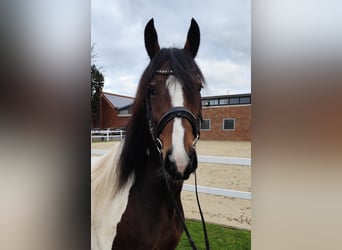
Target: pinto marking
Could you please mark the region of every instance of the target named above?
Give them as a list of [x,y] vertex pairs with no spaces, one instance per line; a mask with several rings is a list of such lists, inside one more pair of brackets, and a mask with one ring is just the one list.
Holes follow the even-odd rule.
[[125,212],[128,202],[129,192],[135,180],[134,174],[131,175],[124,187],[119,190],[116,185],[111,184],[118,182],[117,167],[117,152],[119,152],[118,147],[114,147],[108,154],[104,156],[92,166],[91,175],[91,222],[91,249],[101,250],[104,249],[111,249],[113,241],[115,238],[117,229],[117,225],[120,221],[124,212]]

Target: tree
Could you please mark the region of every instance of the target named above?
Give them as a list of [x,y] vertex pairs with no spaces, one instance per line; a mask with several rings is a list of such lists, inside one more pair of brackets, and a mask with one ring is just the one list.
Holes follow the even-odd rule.
[[102,89],[104,85],[104,77],[103,75],[96,66],[97,65],[93,64],[91,66],[91,106],[92,120],[93,124],[98,124],[99,120],[100,104],[100,97]]

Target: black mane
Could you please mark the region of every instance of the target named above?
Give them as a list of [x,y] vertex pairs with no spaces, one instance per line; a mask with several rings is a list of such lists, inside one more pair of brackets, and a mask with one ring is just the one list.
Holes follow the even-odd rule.
[[151,140],[148,128],[148,124],[146,114],[146,89],[153,77],[155,71],[166,67],[174,72],[175,77],[179,80],[182,85],[185,96],[189,102],[193,101],[194,95],[198,90],[198,84],[195,82],[199,80],[203,83],[205,83],[203,75],[189,51],[182,49],[173,48],[167,49],[164,48],[159,51],[150,62],[143,74],[140,80],[132,110],[132,116],[127,126],[127,131],[122,151],[119,160],[119,177],[120,181],[119,185],[122,187],[126,182],[133,171],[136,170],[143,171],[142,167],[146,165],[148,159],[147,152],[152,141]]

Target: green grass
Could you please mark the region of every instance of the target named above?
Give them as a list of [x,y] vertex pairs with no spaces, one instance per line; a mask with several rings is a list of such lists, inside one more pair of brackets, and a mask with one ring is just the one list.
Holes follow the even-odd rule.
[[[206,224],[210,246],[211,250],[246,250],[251,249],[251,232],[246,230],[240,230],[217,225],[211,224]],[[205,249],[205,245],[201,222],[188,220],[186,222],[188,228],[197,248],[199,249]],[[181,240],[178,245],[176,249],[179,250],[187,250],[192,248],[190,247],[185,233],[183,233]]]

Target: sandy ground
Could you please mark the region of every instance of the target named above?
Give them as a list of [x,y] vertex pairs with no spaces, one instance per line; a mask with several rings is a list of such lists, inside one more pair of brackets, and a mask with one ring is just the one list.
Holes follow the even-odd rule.
[[[245,229],[251,229],[251,201],[214,195],[200,193],[199,197],[204,217],[207,222]],[[229,189],[241,191],[251,191],[251,166],[246,166],[219,164],[199,163],[197,171],[197,179],[198,185],[212,187]],[[221,156],[251,158],[251,142],[208,141],[199,141],[197,145],[197,151],[199,155]],[[196,219],[200,219],[195,194],[194,192],[182,191],[182,201],[186,218]],[[92,149],[110,149],[115,144],[120,142],[98,142],[90,144]],[[185,183],[190,184],[194,184],[194,176],[192,175]]]

